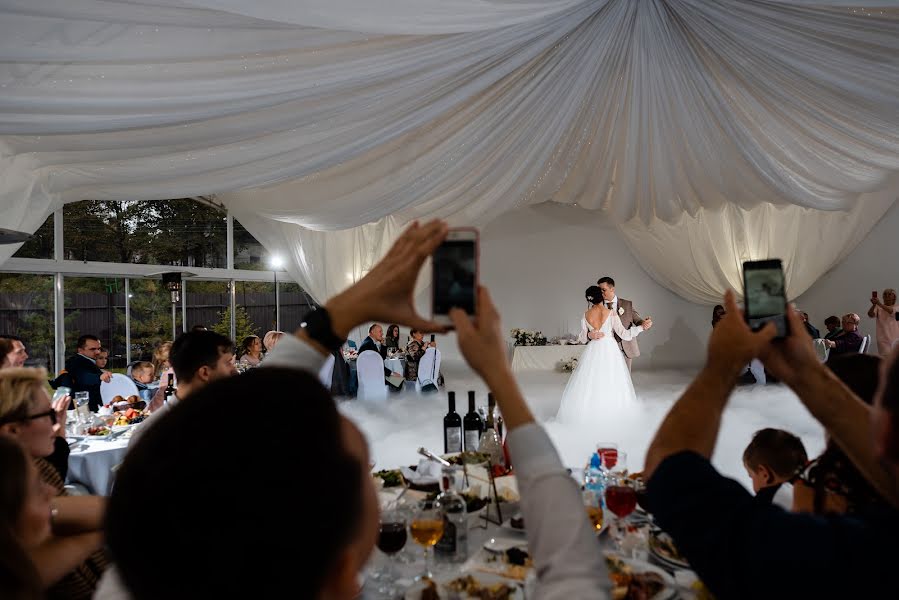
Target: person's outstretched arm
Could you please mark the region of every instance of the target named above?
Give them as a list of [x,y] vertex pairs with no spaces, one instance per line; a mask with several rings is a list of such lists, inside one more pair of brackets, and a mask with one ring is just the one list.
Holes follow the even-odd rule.
[[603,589],[610,586],[604,561],[583,504],[578,486],[565,469],[551,441],[542,428],[537,424],[520,391],[505,357],[505,346],[498,314],[486,289],[480,288],[476,323],[460,309],[454,309],[450,314],[457,332],[459,345],[469,365],[484,379],[495,398],[508,428],[508,443],[518,482],[527,537],[538,575],[538,597],[544,599],[605,598]]

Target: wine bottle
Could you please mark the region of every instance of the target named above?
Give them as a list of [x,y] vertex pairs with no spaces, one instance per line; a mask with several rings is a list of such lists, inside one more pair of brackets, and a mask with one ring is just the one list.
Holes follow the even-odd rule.
[[442,491],[434,501],[434,506],[442,512],[444,521],[444,531],[443,535],[434,547],[434,553],[437,560],[441,562],[452,563],[462,563],[467,560],[468,550],[468,525],[466,505],[466,501],[456,490],[455,469],[445,467],[443,471],[442,484]]
[[469,409],[463,420],[464,448],[465,452],[477,452],[479,447],[479,441],[481,433],[483,429],[483,422],[475,407],[475,391],[468,391],[468,399]]
[[451,391],[448,394],[448,412],[443,419],[444,439],[444,449],[445,453],[462,452],[462,419],[455,409],[455,392]]
[[173,374],[169,372],[167,381],[167,385],[164,392],[164,403],[168,403],[171,399],[175,397],[175,389],[173,379]]

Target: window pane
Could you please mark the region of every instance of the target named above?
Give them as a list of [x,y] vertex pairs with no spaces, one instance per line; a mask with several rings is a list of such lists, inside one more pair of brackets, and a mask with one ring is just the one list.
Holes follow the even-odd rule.
[[130,201],[124,202],[88,200],[64,205],[64,251],[67,259],[75,260],[218,268],[226,268],[227,227],[226,216],[223,210],[192,199],[178,199],[157,201]]
[[266,270],[270,268],[267,263],[268,253],[260,243],[235,219],[234,222],[234,265],[235,269],[250,270]]
[[275,329],[275,305],[274,282],[247,282],[237,281],[236,286],[236,299],[237,313],[236,342],[239,348],[241,342],[246,336],[256,335],[262,338],[267,331]]
[[35,232],[33,237],[26,242],[15,252],[14,257],[25,258],[54,259],[54,219],[52,213],[41,227]]
[[[162,342],[173,340],[171,295],[160,279],[130,279],[130,290],[131,356],[132,360],[140,360],[151,361],[154,349]],[[181,331],[181,303],[176,304],[175,326],[179,335]]]
[[64,277],[64,323],[66,355],[70,356],[76,352],[78,336],[91,333],[99,338],[103,347],[110,350],[106,369],[123,372],[126,366],[125,349],[125,332],[124,279],[114,278],[80,277]]
[[301,287],[296,283],[291,281],[282,283],[279,280],[280,296],[281,320],[281,327],[284,332],[294,332],[299,326],[307,312],[312,309],[312,299],[304,294]]
[[188,330],[195,326],[202,326],[220,333],[230,338],[230,320],[228,282],[224,281],[198,281],[191,279],[185,283],[186,290]]
[[26,362],[26,366],[41,366],[48,369],[51,374],[55,373],[53,294],[53,275],[39,275],[0,273],[0,332],[20,337],[25,344],[29,358]]

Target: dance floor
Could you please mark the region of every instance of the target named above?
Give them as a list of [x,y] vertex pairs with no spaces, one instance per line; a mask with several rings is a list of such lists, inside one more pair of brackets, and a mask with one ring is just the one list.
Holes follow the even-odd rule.
[[[639,413],[622,418],[610,413],[603,426],[586,429],[553,422],[568,375],[554,372],[526,372],[517,374],[518,381],[535,416],[548,430],[566,466],[582,467],[598,441],[615,441],[628,455],[628,465],[631,470],[641,470],[646,450],[656,429],[672,404],[691,381],[692,373],[677,371],[635,371],[634,384],[640,405]],[[418,463],[417,447],[424,446],[435,451],[443,451],[442,419],[447,410],[446,393],[442,392],[430,396],[391,395],[385,405],[373,405],[357,400],[341,402],[341,410],[362,428],[368,439],[376,470]],[[790,390],[781,385],[739,387],[729,402],[719,435],[713,462],[720,471],[750,487],[750,480],[742,465],[742,453],[754,431],[764,427],[783,428],[801,437],[811,458],[824,448],[824,432]],[[467,390],[476,390],[477,405],[486,405],[486,387],[465,364],[445,363],[442,368],[447,383],[446,390],[456,391],[456,411],[463,416],[467,410]],[[600,401],[596,411],[603,411]]]

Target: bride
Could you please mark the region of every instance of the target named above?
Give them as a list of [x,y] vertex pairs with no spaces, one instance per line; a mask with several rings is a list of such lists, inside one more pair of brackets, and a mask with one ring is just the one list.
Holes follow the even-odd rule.
[[614,334],[623,340],[631,340],[652,325],[648,318],[641,326],[634,325],[629,329],[624,328],[618,315],[604,305],[600,288],[595,285],[586,290],[585,296],[590,306],[584,315],[579,341],[587,345],[563,392],[560,407],[556,417],[559,422],[582,425],[599,422],[605,417],[636,408],[636,397],[628,368]]

